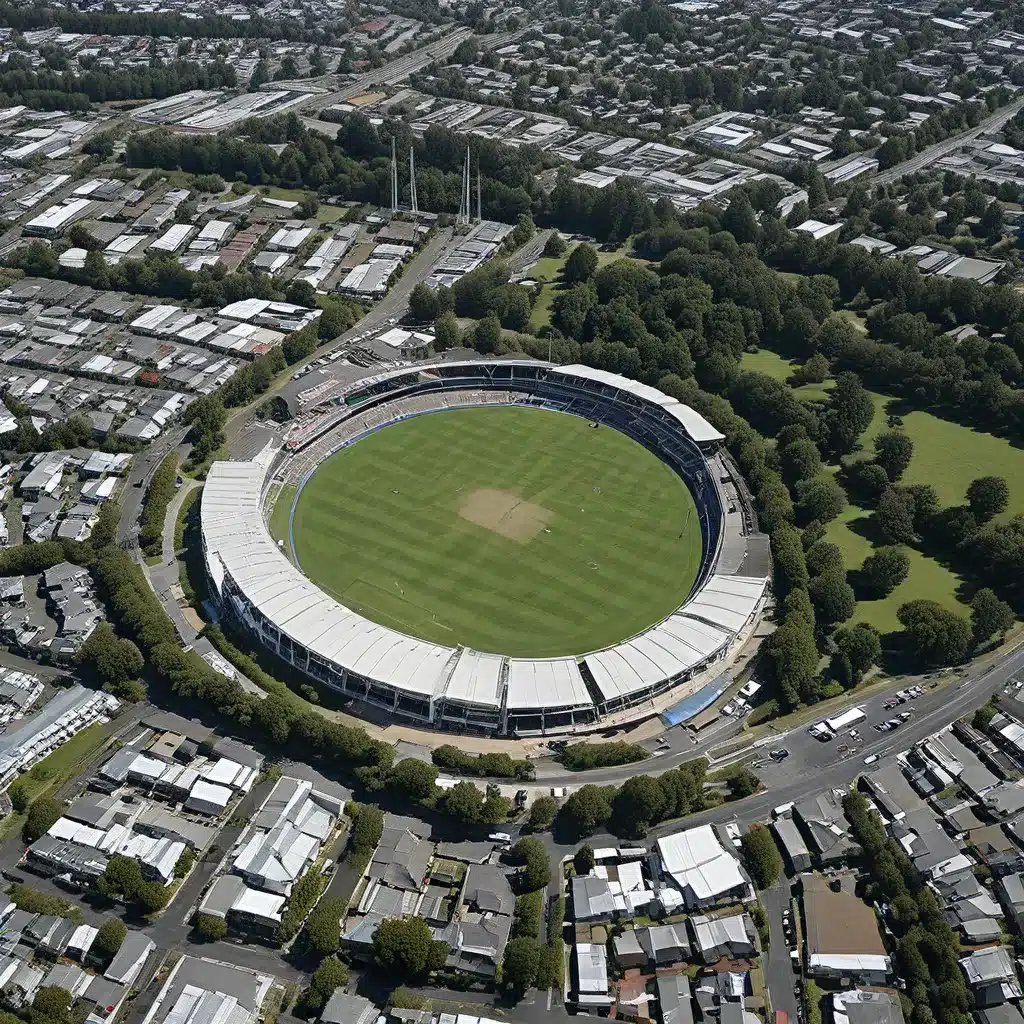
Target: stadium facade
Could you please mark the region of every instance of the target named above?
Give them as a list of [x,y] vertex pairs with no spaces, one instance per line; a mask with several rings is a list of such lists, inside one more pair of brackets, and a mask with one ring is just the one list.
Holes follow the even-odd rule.
[[[768,591],[766,544],[752,536],[724,460],[717,453],[724,437],[694,410],[655,389],[620,376],[584,366],[553,366],[538,361],[501,359],[415,364],[361,379],[334,396],[327,410],[297,426],[285,450],[269,446],[249,462],[215,462],[206,478],[201,507],[204,560],[219,608],[280,658],[318,682],[397,718],[431,727],[520,735],[577,729],[651,702],[664,691],[693,692],[696,678],[727,658],[756,625]],[[301,486],[324,459],[372,432],[400,420],[447,409],[498,404],[524,405],[568,412],[619,430],[651,450],[686,481],[700,514],[703,564],[686,602],[663,621],[624,642],[585,655],[547,659],[522,659],[426,642],[369,621],[320,590],[295,566],[272,538],[265,521],[267,499],[283,482]]]

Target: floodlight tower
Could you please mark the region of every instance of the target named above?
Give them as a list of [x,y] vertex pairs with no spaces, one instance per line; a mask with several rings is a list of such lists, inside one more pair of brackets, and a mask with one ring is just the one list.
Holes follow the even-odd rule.
[[414,147],[410,144],[409,155],[410,185],[410,199],[411,211],[414,216],[418,214],[418,209],[414,157]]
[[391,143],[391,207],[393,215],[398,209],[398,183],[395,140],[392,136]]

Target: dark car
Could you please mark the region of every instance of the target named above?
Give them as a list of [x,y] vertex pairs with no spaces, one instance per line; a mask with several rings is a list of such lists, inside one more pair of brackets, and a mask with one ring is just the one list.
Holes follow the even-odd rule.
[[786,759],[789,755],[788,749],[784,748],[780,748],[775,750],[770,751],[769,756],[774,762],[780,762]]

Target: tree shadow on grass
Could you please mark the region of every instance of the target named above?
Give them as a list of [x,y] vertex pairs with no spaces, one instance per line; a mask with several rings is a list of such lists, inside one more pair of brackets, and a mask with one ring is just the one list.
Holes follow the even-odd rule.
[[858,536],[868,541],[874,549],[891,543],[883,534],[873,513],[866,510],[860,510],[864,513],[846,522],[847,528]]

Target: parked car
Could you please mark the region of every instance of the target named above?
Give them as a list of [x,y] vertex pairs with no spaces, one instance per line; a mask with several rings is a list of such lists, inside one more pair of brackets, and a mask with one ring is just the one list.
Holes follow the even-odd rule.
[[909,711],[904,711],[899,714],[898,717],[903,722],[910,720],[912,716]]
[[739,823],[733,822],[726,824],[725,829],[727,835],[730,839],[735,848],[742,848],[742,835]]
[[876,763],[879,759],[879,755],[875,754],[871,754],[864,758],[864,765],[870,765]]
[[779,748],[774,750],[770,751],[769,756],[772,760],[778,763],[786,759],[789,755],[788,749],[784,748]]
[[919,685],[915,685],[908,690],[914,698],[921,696],[924,692],[924,688]]
[[884,721],[886,722],[879,723],[874,726],[874,729],[881,732],[888,731],[891,727],[888,721]]
[[888,699],[884,701],[882,706],[884,710],[889,710],[898,706],[900,702],[894,699]]
[[897,729],[903,724],[902,720],[898,718],[888,720],[885,724],[891,729]]

